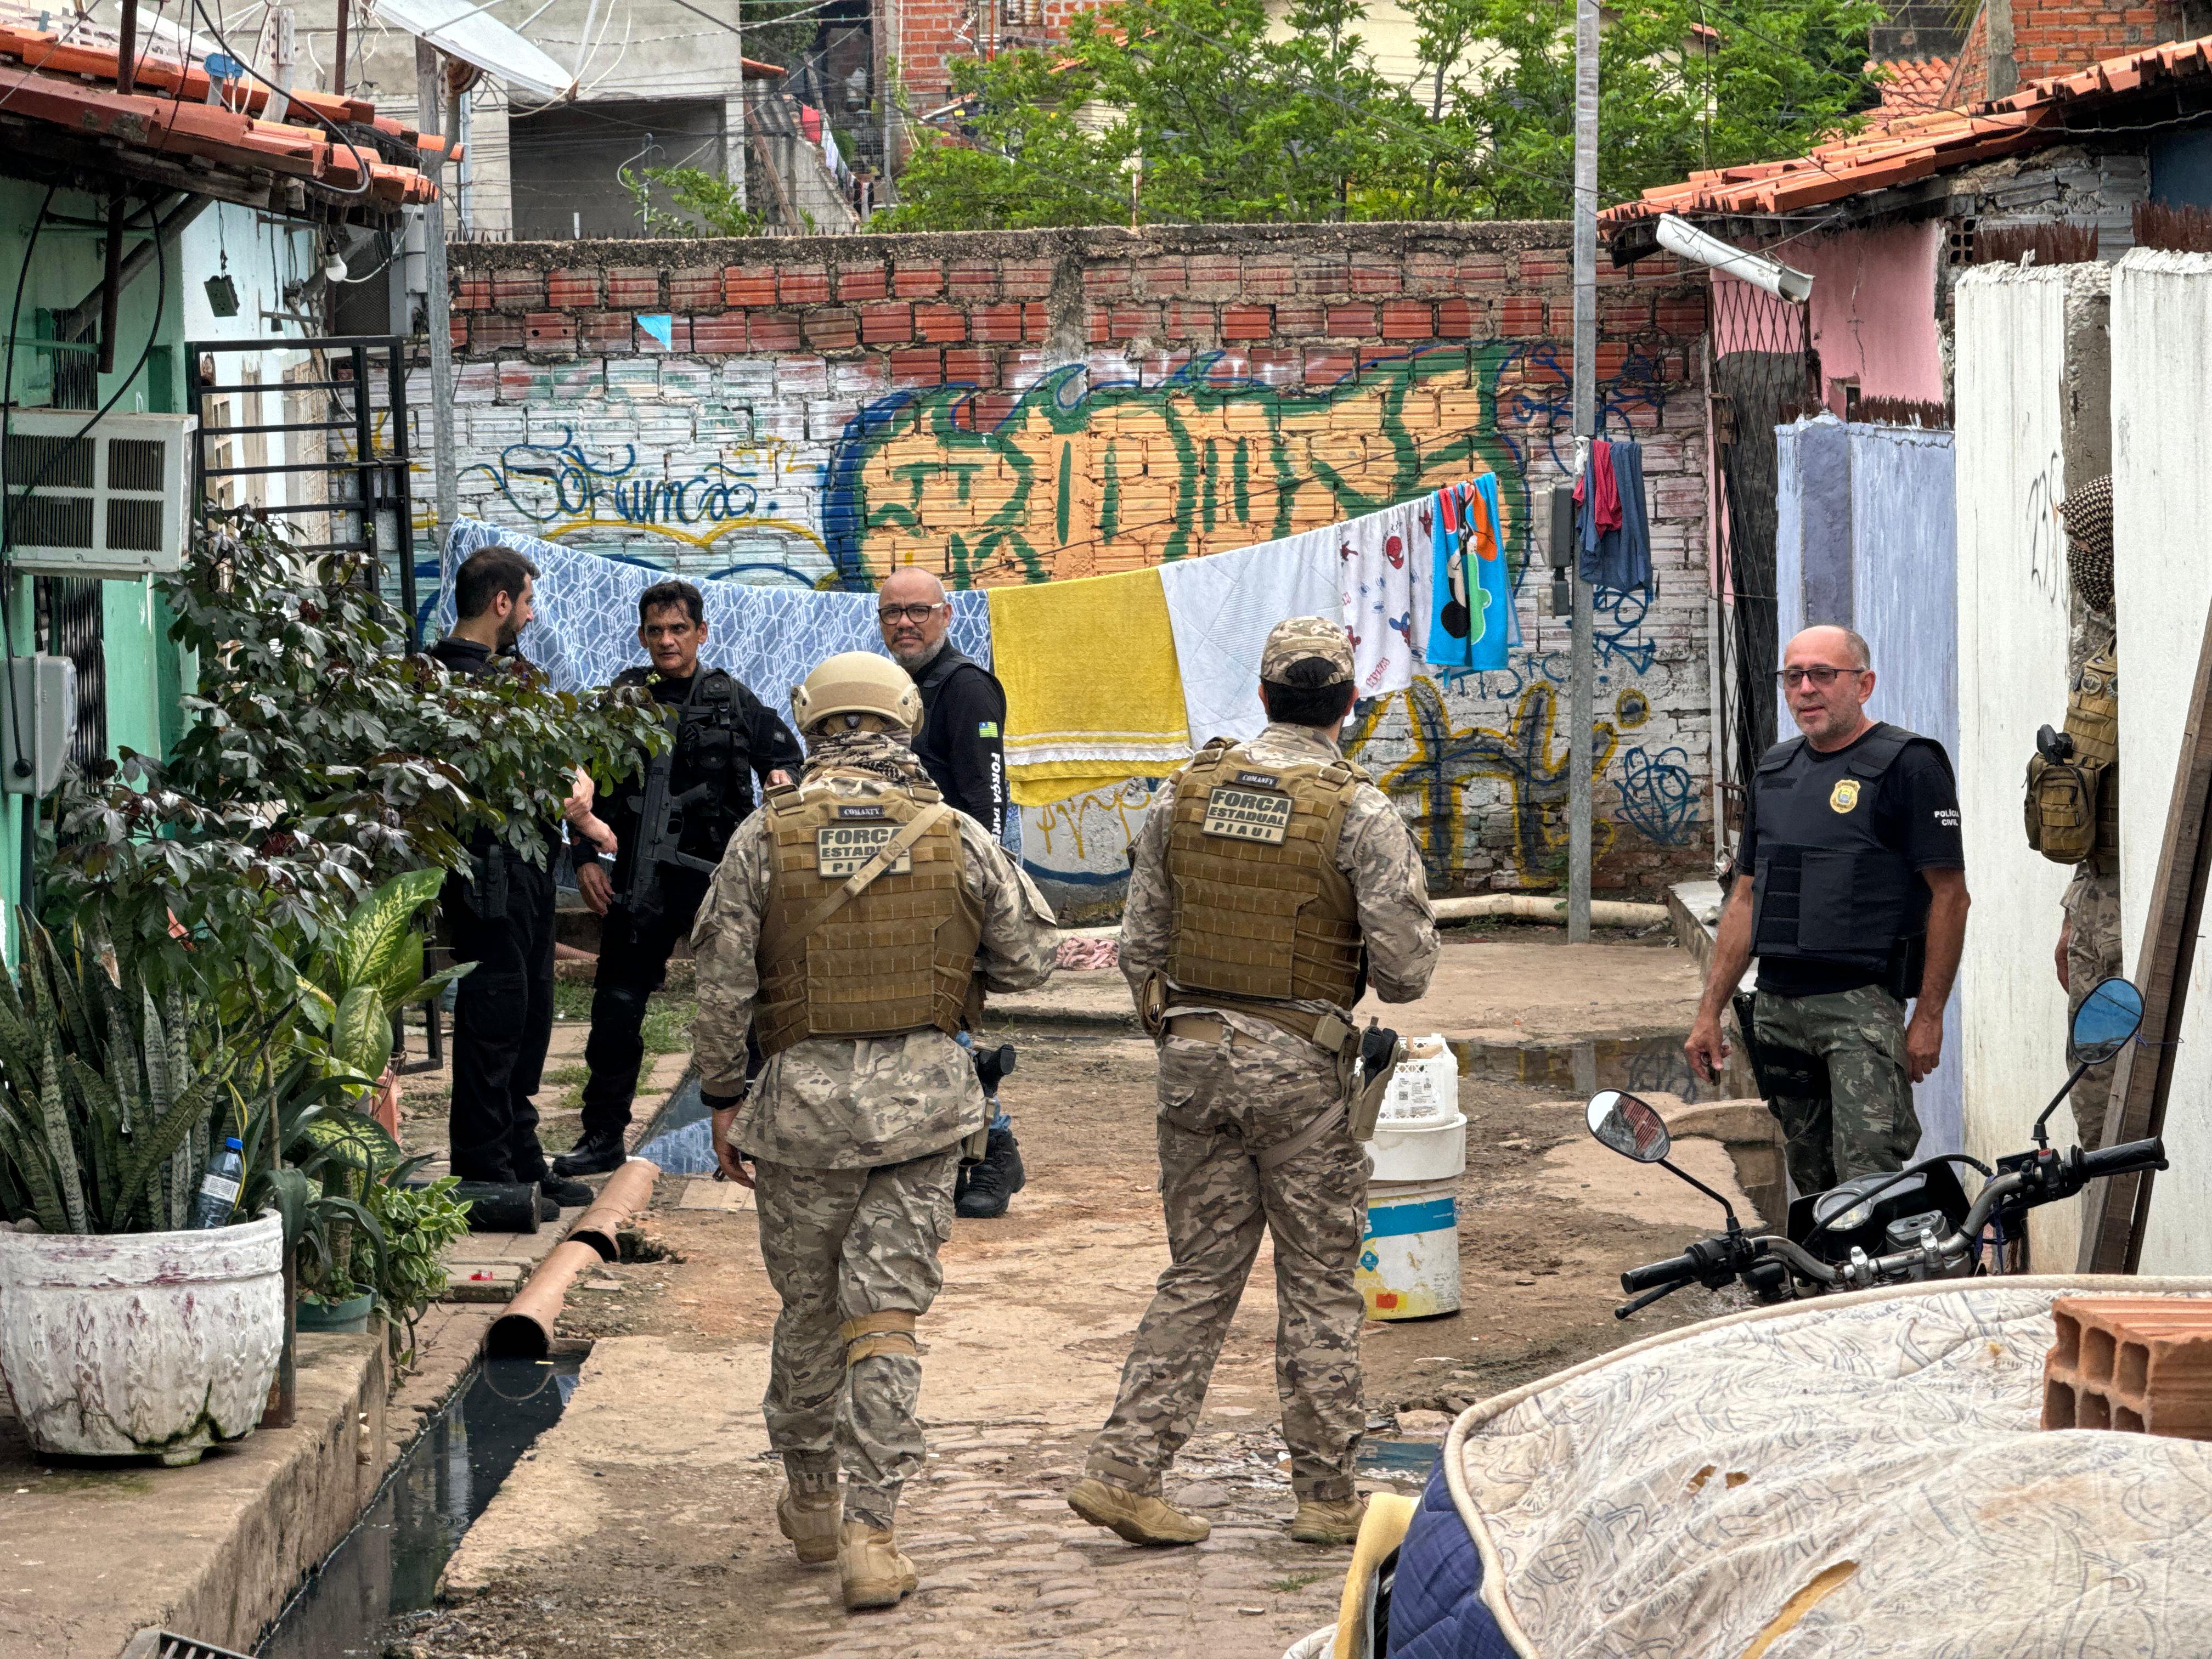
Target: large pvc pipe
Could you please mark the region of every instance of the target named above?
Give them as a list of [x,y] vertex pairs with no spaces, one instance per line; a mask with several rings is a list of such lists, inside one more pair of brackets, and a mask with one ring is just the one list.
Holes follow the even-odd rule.
[[[1566,909],[1565,900],[1524,895],[1487,895],[1440,898],[1431,902],[1436,917],[1440,921],[1458,921],[1492,916],[1506,916],[1564,923]],[[1667,923],[1670,919],[1664,905],[1614,901],[1593,901],[1589,908],[1593,925],[1613,927],[1641,927]]]
[[661,1170],[649,1160],[632,1157],[612,1175],[568,1234],[568,1242],[590,1244],[605,1261],[619,1259],[618,1232],[623,1223],[649,1203],[654,1183]]
[[580,1273],[602,1263],[599,1252],[590,1244],[568,1240],[557,1246],[546,1257],[485,1335],[485,1349],[489,1357],[542,1359],[549,1356],[554,1328],[570,1286]]

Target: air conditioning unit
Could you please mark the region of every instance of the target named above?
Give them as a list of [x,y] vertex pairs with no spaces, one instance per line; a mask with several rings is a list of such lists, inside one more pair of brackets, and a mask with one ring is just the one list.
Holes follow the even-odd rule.
[[0,487],[4,487],[8,524],[6,561],[15,568],[42,574],[106,578],[132,578],[179,569],[185,551],[194,416],[167,414],[109,414],[87,429],[88,411],[18,408],[5,411],[5,449],[0,449]]

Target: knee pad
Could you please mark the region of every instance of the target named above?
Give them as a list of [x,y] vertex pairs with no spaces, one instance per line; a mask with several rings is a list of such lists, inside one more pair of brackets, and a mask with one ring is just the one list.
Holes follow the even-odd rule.
[[919,1358],[915,1333],[918,1316],[910,1311],[881,1310],[844,1322],[840,1327],[840,1336],[848,1345],[846,1362],[848,1368],[868,1358],[884,1354]]

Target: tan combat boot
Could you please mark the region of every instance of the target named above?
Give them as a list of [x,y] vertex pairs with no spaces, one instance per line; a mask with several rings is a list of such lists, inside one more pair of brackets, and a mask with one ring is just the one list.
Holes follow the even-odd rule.
[[1196,1544],[1210,1536],[1210,1522],[1180,1511],[1158,1497],[1142,1494],[1087,1476],[1069,1490],[1066,1498],[1072,1510],[1089,1523],[1109,1529],[1128,1542],[1143,1545]]
[[1343,1500],[1300,1500],[1290,1528],[1290,1536],[1295,1541],[1321,1545],[1346,1545],[1356,1541],[1365,1512],[1366,1500],[1363,1495]]
[[918,1577],[910,1559],[896,1550],[892,1530],[872,1527],[865,1521],[854,1519],[842,1522],[836,1554],[845,1607],[848,1612],[894,1606],[918,1587]]
[[822,1565],[838,1559],[839,1534],[842,1499],[836,1489],[806,1494],[797,1493],[787,1484],[776,1504],[775,1511],[781,1533],[793,1544],[798,1560],[804,1565]]

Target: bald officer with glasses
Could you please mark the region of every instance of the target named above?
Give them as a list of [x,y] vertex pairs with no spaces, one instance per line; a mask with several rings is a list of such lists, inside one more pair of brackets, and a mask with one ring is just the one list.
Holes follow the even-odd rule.
[[1762,1092],[1783,1124],[1790,1177],[1802,1195],[1859,1176],[1903,1167],[1921,1137],[1911,1089],[1939,1065],[1944,1010],[1960,958],[1968,906],[1957,792],[1949,761],[1939,743],[1866,715],[1876,678],[1867,641],[1849,629],[1823,625],[1802,631],[1785,647],[1779,691],[1802,735],[1774,746],[1760,760],[1749,795],[1709,978],[1686,1051],[1698,1075],[1714,1081],[1729,1051],[1719,1018],[1753,956],[1759,963],[1753,1017],[1745,1030]]

